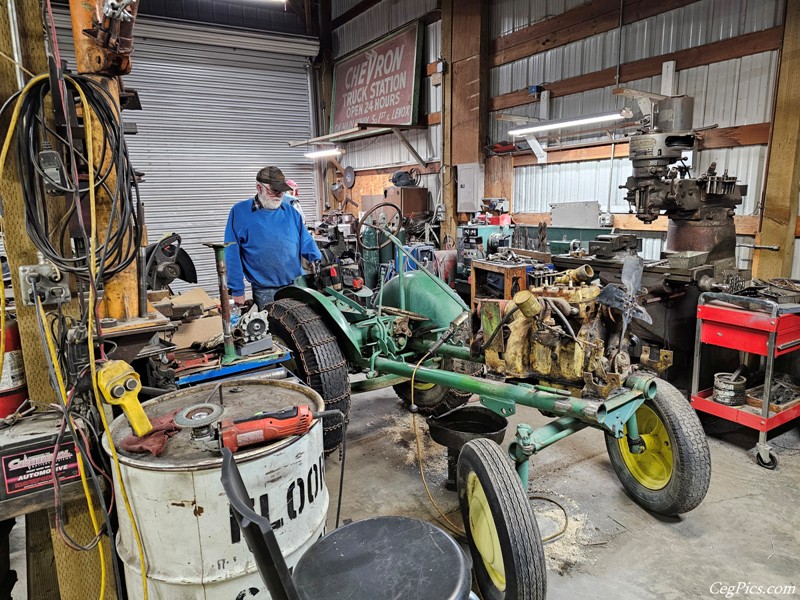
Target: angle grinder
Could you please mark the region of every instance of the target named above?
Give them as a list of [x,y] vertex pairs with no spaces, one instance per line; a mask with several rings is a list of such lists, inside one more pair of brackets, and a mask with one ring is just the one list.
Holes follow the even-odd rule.
[[294,435],[302,435],[309,430],[315,419],[341,413],[337,410],[315,412],[305,405],[290,407],[279,411],[258,413],[254,416],[237,419],[221,419],[224,409],[221,404],[206,402],[189,406],[178,412],[174,418],[175,425],[181,428],[191,429],[191,441],[199,449],[220,453],[223,447],[235,452],[244,447],[270,442]]

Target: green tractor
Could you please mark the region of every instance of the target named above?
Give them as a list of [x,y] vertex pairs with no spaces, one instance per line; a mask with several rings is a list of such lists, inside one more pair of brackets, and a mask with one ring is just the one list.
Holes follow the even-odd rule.
[[[365,373],[358,390],[393,386],[400,397],[423,413],[437,414],[456,409],[476,393],[484,406],[505,417],[515,413],[517,405],[532,407],[553,419],[541,428],[519,425],[508,452],[527,491],[529,456],[582,429],[592,427],[604,430],[609,459],[624,489],[641,507],[666,516],[692,511],[704,498],[710,481],[710,458],[706,437],[693,409],[678,390],[652,372],[634,365],[628,353],[632,343],[627,325],[630,318],[647,318],[646,313],[635,301],[637,287],[635,259],[631,258],[625,289],[597,286],[586,270],[556,274],[543,286],[519,292],[512,301],[483,302],[479,321],[451,288],[417,264],[417,270],[406,271],[404,261],[416,262],[386,222],[374,225],[366,214],[359,223],[357,235],[363,249],[393,243],[399,254],[399,275],[380,285],[371,307],[333,287],[315,288],[304,278],[278,292],[270,314],[270,329],[293,351],[296,373],[324,397],[329,407],[348,412],[350,400],[349,373]],[[535,595],[502,595],[506,589],[543,588],[544,563],[537,560],[539,573],[520,574],[511,566],[526,562],[515,552],[508,518],[489,518],[500,500],[486,501],[489,492],[467,472],[463,480],[479,483],[459,489],[468,535],[473,524],[472,546],[479,582],[482,577],[492,597],[539,598]],[[334,422],[324,425],[326,450],[333,451],[341,441],[342,427]],[[514,521],[531,526],[527,517]]]

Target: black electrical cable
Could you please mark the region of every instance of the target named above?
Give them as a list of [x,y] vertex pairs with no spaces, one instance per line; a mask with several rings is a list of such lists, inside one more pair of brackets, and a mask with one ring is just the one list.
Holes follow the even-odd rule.
[[[59,449],[62,442],[66,427],[68,426],[75,446],[84,456],[89,457],[91,449],[84,446],[75,429],[70,416],[73,402],[76,396],[77,383],[72,389],[66,402],[66,406],[58,405],[63,412],[63,420],[54,445],[52,470],[54,491],[56,499],[56,511],[59,517],[55,520],[61,534],[67,542],[81,549],[89,550],[97,546],[94,542],[88,547],[83,546],[70,537],[61,524],[64,520],[63,507],[60,503],[60,484],[56,467]],[[91,461],[87,461],[85,465],[92,483],[104,517],[105,526],[111,548],[115,548],[112,523],[97,473]],[[41,338],[46,340],[45,325],[38,305],[36,310],[37,322]],[[117,590],[122,590],[122,582],[117,563],[112,552],[112,560]],[[54,389],[58,388],[56,378],[55,369],[60,368],[52,362],[46,352],[46,359],[53,382]],[[34,297],[38,298],[35,281],[31,281]],[[85,375],[88,367],[85,367],[81,375]]]
[[[45,100],[50,90],[50,82],[42,79],[23,99],[17,133],[18,166],[22,183],[27,232],[38,250],[61,271],[73,274],[80,279],[87,280],[91,277],[88,262],[89,241],[83,225],[82,202],[87,201],[88,187],[83,187],[68,173],[90,169],[95,170],[95,191],[104,190],[111,199],[110,214],[104,243],[97,245],[96,285],[109,279],[129,266],[135,260],[142,237],[142,229],[139,220],[141,201],[115,102],[107,90],[91,79],[77,75],[65,82],[67,91],[76,96],[78,87],[82,90],[105,140],[100,152],[99,168],[89,164],[86,156],[45,124]],[[52,245],[45,201],[46,195],[45,186],[73,196],[73,202],[55,237],[59,249]],[[45,173],[38,162],[41,151],[50,149],[48,136],[55,141],[54,151],[67,158],[68,164],[63,173],[64,181],[56,181]],[[69,221],[73,216],[78,218],[83,239],[78,238],[74,255],[68,257],[65,247]],[[116,172],[116,185],[109,186],[109,178]]]

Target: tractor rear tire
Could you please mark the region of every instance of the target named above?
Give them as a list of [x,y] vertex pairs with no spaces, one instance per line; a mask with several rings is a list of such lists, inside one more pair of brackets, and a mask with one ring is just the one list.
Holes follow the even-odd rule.
[[323,418],[323,438],[325,455],[329,455],[337,449],[343,440],[344,426],[349,421],[350,399],[350,389],[347,363],[340,348],[336,337],[318,314],[309,306],[299,301],[290,299],[282,299],[272,303],[269,314],[269,325],[271,333],[293,352],[295,374],[323,397],[326,410],[340,410],[344,416],[344,424],[336,416]]
[[[413,402],[422,414],[438,416],[467,403],[472,393],[449,388],[439,385],[428,384],[415,380],[413,398]],[[412,389],[411,382],[409,381],[393,386],[393,388],[402,401],[404,405],[408,407],[413,403],[411,393]],[[454,359],[446,358],[442,362],[442,369],[452,371],[467,373],[470,365],[477,364],[464,361],[459,361],[464,364],[458,366]]]
[[546,562],[539,530],[527,493],[506,452],[495,442],[480,438],[468,442],[463,448],[458,459],[457,484],[459,503],[472,558],[475,575],[482,597],[486,600],[544,600],[546,593]]
[[639,455],[630,452],[627,437],[617,439],[606,433],[606,444],[611,464],[623,487],[633,500],[648,510],[666,516],[672,516],[688,512],[697,507],[705,497],[710,483],[711,471],[710,453],[706,435],[697,414],[680,391],[664,380],[656,379],[658,390],[654,399],[646,401],[636,412],[639,435],[646,443],[645,451]]

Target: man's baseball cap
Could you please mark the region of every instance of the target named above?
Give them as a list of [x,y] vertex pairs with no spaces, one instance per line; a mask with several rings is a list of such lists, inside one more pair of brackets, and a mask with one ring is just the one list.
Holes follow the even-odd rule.
[[268,166],[261,169],[258,173],[256,179],[259,182],[263,184],[267,184],[275,191],[285,192],[291,190],[290,186],[286,184],[285,176],[280,169],[274,166]]

